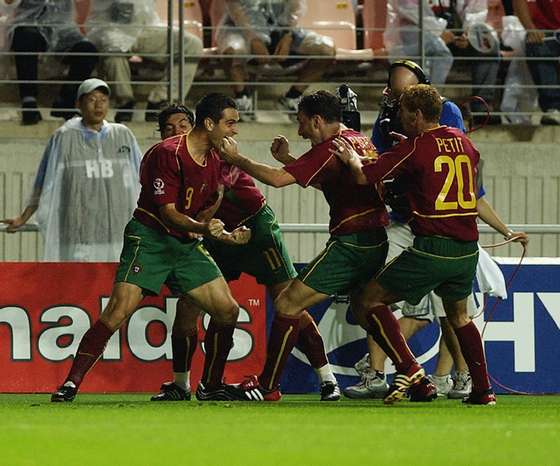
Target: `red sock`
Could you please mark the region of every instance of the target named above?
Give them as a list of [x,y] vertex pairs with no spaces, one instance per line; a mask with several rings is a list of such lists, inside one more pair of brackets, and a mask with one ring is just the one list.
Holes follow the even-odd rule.
[[101,320],[98,320],[84,335],[80,343],[71,368],[66,381],[72,381],[78,388],[82,381],[85,375],[101,356],[109,340],[114,332],[107,327]]
[[394,316],[392,311],[386,305],[381,305],[371,308],[367,315],[367,321],[369,325],[368,332],[381,347],[394,364],[398,372],[402,373],[406,373],[412,365],[419,366],[400,331],[400,328],[397,320]]
[[205,349],[206,353],[202,381],[206,388],[214,388],[220,386],[223,382],[223,374],[228,355],[233,345],[233,333],[235,328],[235,324],[225,324],[217,323],[215,319],[211,319],[205,337]]
[[260,383],[265,389],[270,390],[275,389],[278,385],[278,381],[285,365],[287,359],[298,339],[300,317],[295,317],[283,315],[276,313],[273,321],[271,330],[267,345],[267,355],[264,368],[259,378]]
[[324,366],[328,363],[323,340],[319,332],[317,325],[311,315],[305,310],[299,320],[299,333],[296,346],[299,349],[305,354],[313,368],[317,369]]
[[186,372],[190,370],[193,356],[196,351],[198,342],[197,337],[197,331],[195,328],[192,333],[183,337],[177,337],[172,335],[173,368],[173,372]]
[[473,392],[479,393],[490,389],[490,385],[488,377],[487,368],[482,340],[479,332],[473,321],[460,328],[455,328],[454,330],[459,342],[463,356],[468,366],[473,383]]

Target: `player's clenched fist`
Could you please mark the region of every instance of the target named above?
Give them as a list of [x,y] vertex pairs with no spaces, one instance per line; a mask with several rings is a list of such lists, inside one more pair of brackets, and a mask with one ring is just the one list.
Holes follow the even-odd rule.
[[290,162],[289,149],[289,143],[287,138],[281,135],[274,137],[271,145],[270,150],[273,157],[278,161],[286,165]]
[[221,220],[213,218],[209,221],[207,226],[209,235],[215,238],[218,238],[223,234],[224,230],[224,224]]

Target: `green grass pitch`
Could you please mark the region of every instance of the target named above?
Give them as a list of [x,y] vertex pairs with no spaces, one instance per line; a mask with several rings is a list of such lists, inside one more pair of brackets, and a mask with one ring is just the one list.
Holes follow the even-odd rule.
[[560,396],[499,396],[496,407],[466,407],[456,401],[440,400],[427,404],[403,402],[394,406],[385,406],[379,401],[342,400],[334,403],[320,403],[315,395],[284,396],[280,403],[203,403],[195,402],[151,403],[148,396],[139,394],[99,395],[80,394],[74,403],[50,404],[48,395],[6,395],[0,395],[0,466],[67,466],[238,465],[303,465],[444,465],[449,466],[560,465]]

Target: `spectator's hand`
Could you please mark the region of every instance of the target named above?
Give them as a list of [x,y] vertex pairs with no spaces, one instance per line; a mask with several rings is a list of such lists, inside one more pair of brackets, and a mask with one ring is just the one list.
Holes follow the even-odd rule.
[[284,59],[289,55],[290,50],[293,38],[291,33],[286,33],[280,40],[275,49],[274,54],[277,57]]
[[542,44],[544,41],[544,32],[540,31],[528,31],[526,37],[526,42],[530,44]]
[[207,227],[207,234],[212,237],[220,239],[219,238],[222,236],[224,232],[224,224],[221,220],[213,218],[208,222]]
[[0,220],[0,223],[6,224],[9,226],[5,229],[8,233],[12,233],[16,232],[19,228],[25,224],[27,222],[20,216],[17,217],[12,219],[4,219]]
[[231,137],[225,137],[222,141],[222,145],[220,147],[220,152],[222,159],[231,164],[235,165],[235,161],[240,157],[237,141]]
[[447,44],[453,43],[455,40],[455,36],[453,32],[448,30],[444,30],[440,36],[443,41]]
[[467,37],[464,33],[460,35],[462,36],[456,36],[454,40],[454,42],[455,46],[461,49],[465,49],[469,46],[469,42]]
[[251,42],[251,50],[253,54],[258,55],[255,58],[258,63],[263,64],[269,63],[270,59],[269,53],[267,48],[265,44],[260,40],[255,38]]
[[187,236],[188,239],[195,239],[197,240],[202,238],[204,236],[201,234],[192,232],[188,232],[186,236]]
[[286,165],[292,161],[289,155],[289,143],[287,138],[281,135],[274,137],[271,145],[270,150],[273,157],[279,162]]

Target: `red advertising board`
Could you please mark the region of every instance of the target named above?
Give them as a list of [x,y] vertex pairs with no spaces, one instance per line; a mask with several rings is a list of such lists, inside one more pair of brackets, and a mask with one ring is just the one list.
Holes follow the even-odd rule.
[[[0,278],[0,392],[50,392],[63,380],[69,369],[81,337],[98,317],[110,296],[116,264],[110,263],[3,263]],[[159,298],[146,298],[129,320],[110,340],[102,358],[87,376],[81,388],[82,392],[152,392],[157,390],[162,382],[172,377],[170,332],[178,300],[165,290]],[[226,382],[233,383],[241,381],[245,376],[259,372],[264,362],[265,352],[266,307],[264,287],[257,284],[252,277],[243,276],[240,280],[231,284],[233,294],[240,305],[240,314],[225,374]],[[196,384],[202,374],[204,330],[209,319],[207,315],[199,327],[199,348],[194,358],[191,379]]]

